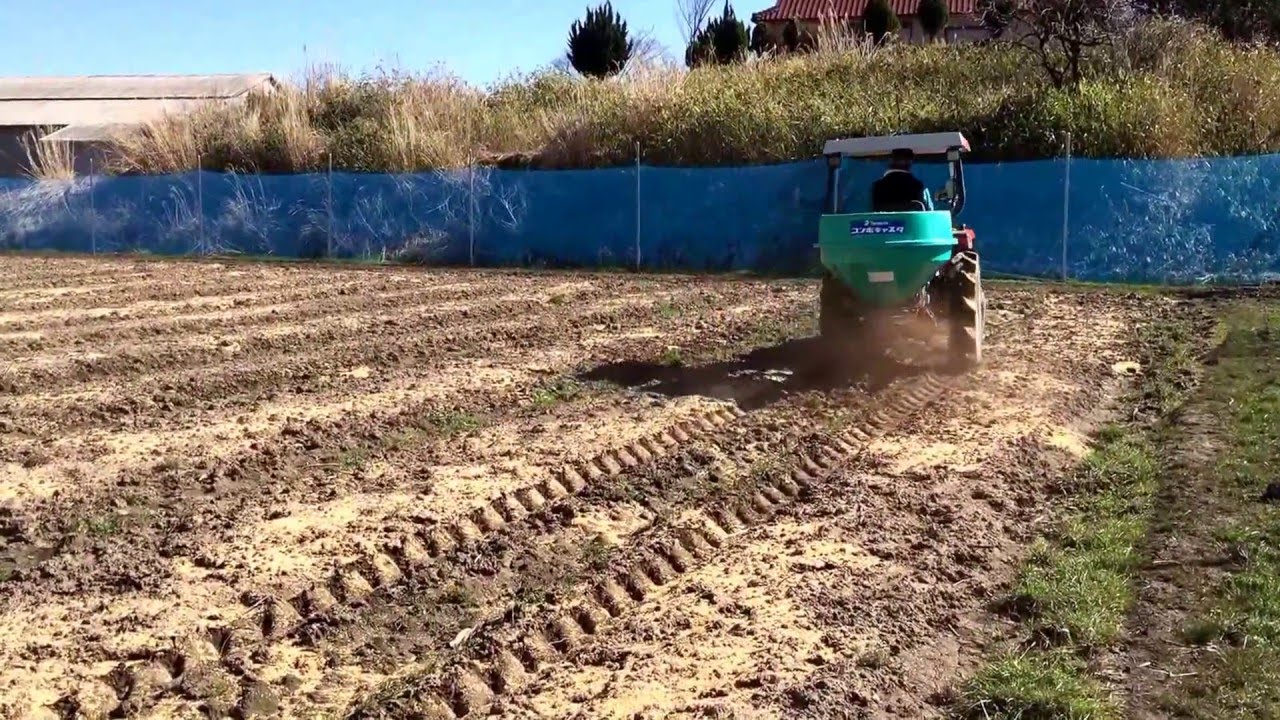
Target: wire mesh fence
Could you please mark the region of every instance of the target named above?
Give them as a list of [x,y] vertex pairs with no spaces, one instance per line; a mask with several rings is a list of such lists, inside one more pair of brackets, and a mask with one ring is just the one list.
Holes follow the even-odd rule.
[[[826,194],[825,163],[819,160],[750,167],[671,168],[646,165],[638,148],[634,166],[587,170],[505,170],[482,166],[408,174],[326,172],[301,175],[262,175],[199,171],[169,176],[85,176],[63,181],[0,180],[0,249],[103,253],[271,256],[478,266],[619,267],[661,270],[803,273],[817,268],[814,241]],[[1151,161],[1071,159],[1067,139],[1061,158],[1027,162],[971,165],[966,168],[967,202],[961,220],[976,230],[986,272],[1042,277],[1172,283],[1265,281],[1280,273],[1280,156]],[[871,183],[883,170],[877,163],[849,162],[841,170],[842,207],[865,210]],[[931,187],[942,187],[946,166],[922,164],[915,171]]]

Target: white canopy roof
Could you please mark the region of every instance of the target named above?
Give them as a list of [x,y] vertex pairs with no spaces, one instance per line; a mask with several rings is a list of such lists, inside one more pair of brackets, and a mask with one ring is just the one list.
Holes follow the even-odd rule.
[[971,149],[966,138],[959,132],[939,132],[941,133],[910,134],[828,140],[824,145],[823,155],[841,155],[853,157],[889,156],[894,149],[905,148],[911,149],[917,156],[926,155],[943,155],[952,148],[960,148],[963,152]]
[[116,132],[157,120],[166,115],[190,112],[210,102],[241,102],[253,91],[270,92],[278,86],[272,75],[264,73],[247,74],[189,75],[104,75],[73,77],[0,77],[0,126],[63,128],[40,139],[47,142],[108,140]]

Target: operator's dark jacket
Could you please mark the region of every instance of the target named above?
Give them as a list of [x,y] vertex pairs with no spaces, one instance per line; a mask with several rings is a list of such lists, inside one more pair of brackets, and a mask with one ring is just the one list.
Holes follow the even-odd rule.
[[[923,182],[907,170],[891,170],[872,184],[872,212],[906,212],[927,209],[925,197],[926,188]],[[917,201],[922,205],[914,205]]]

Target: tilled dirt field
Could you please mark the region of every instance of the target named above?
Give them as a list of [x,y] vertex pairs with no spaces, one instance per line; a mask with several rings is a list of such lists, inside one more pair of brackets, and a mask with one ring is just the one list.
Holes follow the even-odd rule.
[[941,367],[938,354],[833,353],[813,340],[816,287],[810,282],[558,273],[423,271],[308,266],[0,257],[0,717],[477,717],[829,717],[934,715],[967,668],[972,628],[1041,517],[1055,471],[1084,452],[1086,431],[1113,409],[1143,320],[1181,310],[1173,299],[1010,285],[989,288],[987,363],[960,376]]

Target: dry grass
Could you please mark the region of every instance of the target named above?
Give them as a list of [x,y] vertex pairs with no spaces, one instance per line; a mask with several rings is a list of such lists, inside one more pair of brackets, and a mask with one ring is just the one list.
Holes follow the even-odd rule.
[[75,178],[74,157],[71,144],[62,142],[41,142],[40,138],[52,132],[57,128],[42,128],[35,132],[29,132],[23,135],[21,140],[27,160],[27,174],[34,180],[68,180]]
[[962,129],[985,159],[1021,159],[1059,155],[1069,130],[1077,153],[1088,156],[1170,157],[1280,151],[1280,54],[1270,49],[1233,47],[1193,26],[1161,22],[1144,25],[1096,56],[1088,79],[1077,92],[1049,88],[1026,53],[1005,45],[877,47],[830,27],[819,34],[816,53],[687,71],[667,66],[636,68],[621,78],[593,82],[554,71],[509,79],[483,91],[442,73],[416,77],[392,72],[357,78],[332,70],[317,73],[270,96],[256,96],[240,106],[211,107],[186,118],[169,118],[119,141],[115,170],[165,172],[202,167],[281,172],[322,170],[329,163],[346,170],[402,171],[455,167],[517,153],[543,167],[589,167],[633,162],[637,142],[649,163],[682,165],[772,162],[813,156],[830,136]]

